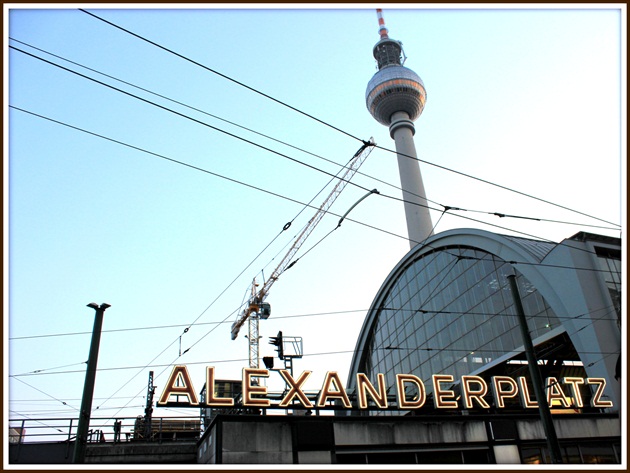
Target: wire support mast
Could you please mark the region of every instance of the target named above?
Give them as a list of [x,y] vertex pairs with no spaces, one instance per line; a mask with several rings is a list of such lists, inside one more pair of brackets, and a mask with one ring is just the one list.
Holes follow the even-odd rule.
[[299,260],[293,260],[293,258],[304,242],[307,239],[351,179],[372,151],[375,145],[372,137],[369,141],[364,141],[363,144],[355,154],[345,169],[342,175],[338,176],[338,182],[296,239],[290,249],[270,276],[260,289],[256,292],[252,291],[252,297],[240,316],[233,324],[231,330],[231,339],[235,341],[241,328],[251,315],[258,312],[271,287],[284,271],[292,267]]

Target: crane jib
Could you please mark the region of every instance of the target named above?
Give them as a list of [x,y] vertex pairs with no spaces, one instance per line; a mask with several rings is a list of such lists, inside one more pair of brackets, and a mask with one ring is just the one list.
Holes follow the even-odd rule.
[[[294,265],[298,260],[292,261],[294,256],[334,202],[371,152],[375,144],[372,137],[368,142],[364,142],[345,168],[344,174],[338,177],[338,181],[329,195],[306,225],[289,250],[272,274],[257,294],[252,297],[249,305],[255,302],[260,304],[264,300],[268,293],[270,288],[284,271]],[[233,324],[231,330],[231,339],[235,341],[241,327],[252,313],[252,309],[249,308],[244,310],[240,317]],[[291,224],[286,223],[285,230]]]

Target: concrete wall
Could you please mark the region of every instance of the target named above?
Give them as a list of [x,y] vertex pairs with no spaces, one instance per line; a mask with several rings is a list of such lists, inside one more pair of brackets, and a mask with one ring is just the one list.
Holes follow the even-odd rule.
[[[580,438],[614,437],[621,436],[621,426],[618,419],[599,418],[580,418],[566,419],[556,418],[553,422],[557,435],[559,439]],[[544,440],[546,437],[541,423],[538,421],[517,421],[517,427],[519,434],[519,438],[523,440]]]
[[124,442],[116,444],[106,443],[89,445],[86,450],[85,463],[90,464],[188,464],[197,462],[197,441],[188,441],[166,442],[162,443],[154,442]]
[[[268,416],[218,416],[199,442],[198,463],[249,464],[319,464],[344,463],[355,454],[376,455],[380,453],[429,455],[434,460],[445,452],[478,452],[477,460],[487,454],[487,462],[502,464],[517,464],[521,462],[519,447],[525,442],[541,444],[546,439],[539,420],[534,415],[525,420],[519,416],[476,416],[470,419],[450,417],[432,419],[420,417],[347,417],[325,416],[318,417]],[[602,440],[615,443],[621,439],[620,420],[612,416],[561,416],[554,418],[558,438],[563,441],[577,438],[580,443]]]
[[483,442],[488,441],[484,421],[468,422],[417,422],[413,423],[405,422],[359,422],[350,423],[346,422],[334,424],[335,440],[335,445],[389,445],[451,443]]
[[35,443],[9,443],[9,455],[8,464],[66,464],[72,462],[74,443],[60,442],[50,442],[48,443],[39,442]]
[[222,451],[223,463],[289,464],[293,463],[293,453],[291,427],[287,422],[269,424],[248,422],[246,423],[231,423],[223,425]]

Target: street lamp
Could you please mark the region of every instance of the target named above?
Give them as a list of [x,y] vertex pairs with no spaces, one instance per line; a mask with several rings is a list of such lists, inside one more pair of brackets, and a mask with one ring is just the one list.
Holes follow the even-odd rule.
[[96,373],[97,362],[104,311],[112,305],[104,303],[99,306],[93,302],[86,306],[95,310],[95,318],[87,367],[81,406],[73,456],[73,463],[83,463],[84,461],[91,410]]

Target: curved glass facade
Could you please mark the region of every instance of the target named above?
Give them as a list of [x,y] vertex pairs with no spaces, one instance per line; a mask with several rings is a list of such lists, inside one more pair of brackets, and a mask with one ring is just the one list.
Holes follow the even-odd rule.
[[532,338],[542,337],[560,325],[558,318],[532,284],[509,263],[490,253],[466,246],[440,247],[421,256],[399,269],[375,310],[376,315],[359,364],[359,371],[365,373],[373,380],[377,373],[385,374],[387,386],[395,385],[395,373],[413,373],[424,381],[428,397],[432,393],[431,374],[451,374],[457,380],[463,375],[475,374],[498,358],[519,348],[523,343],[507,276],[516,273],[520,293]]

